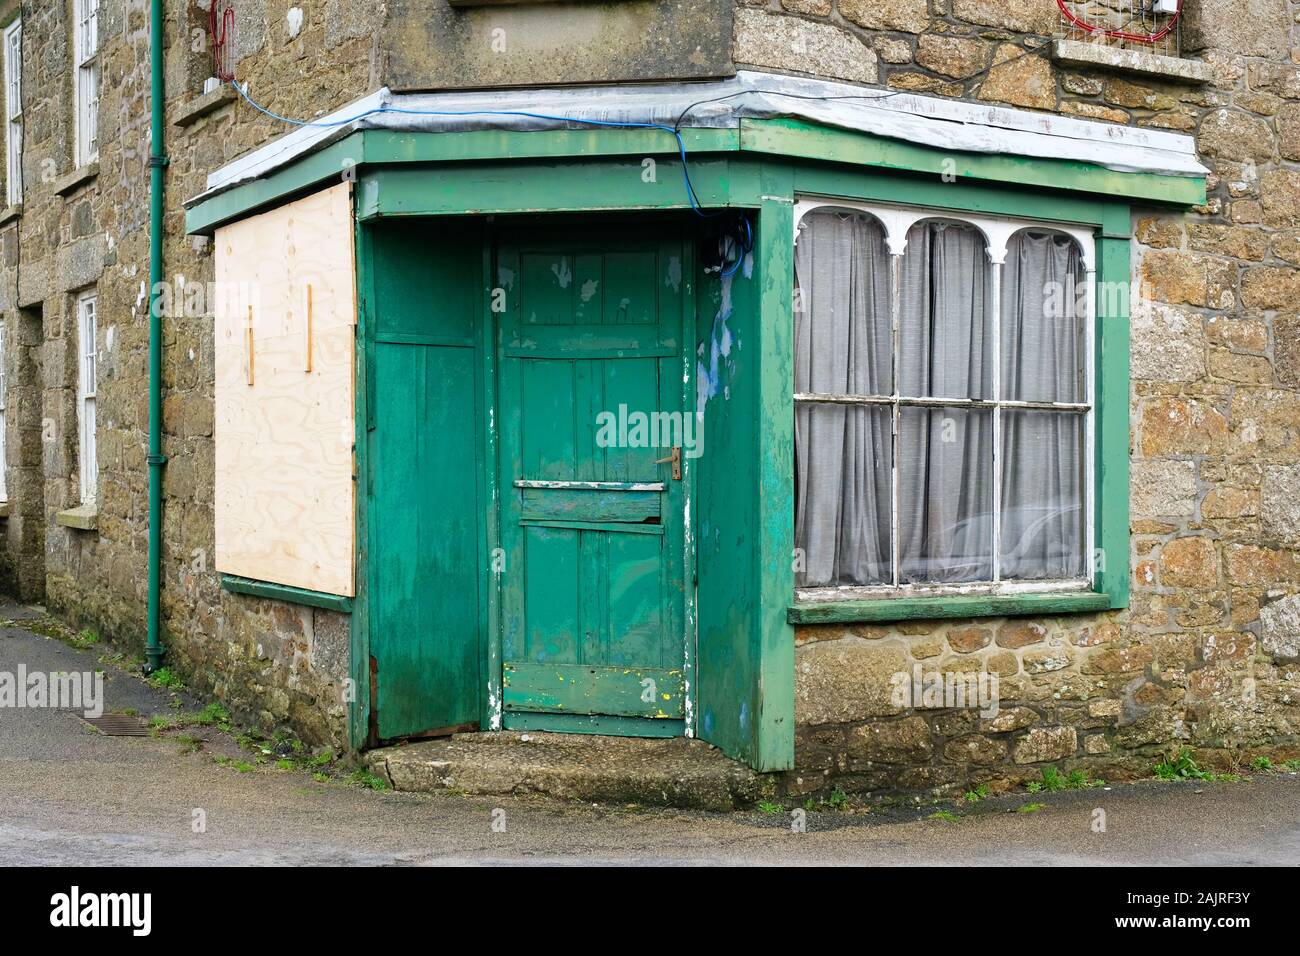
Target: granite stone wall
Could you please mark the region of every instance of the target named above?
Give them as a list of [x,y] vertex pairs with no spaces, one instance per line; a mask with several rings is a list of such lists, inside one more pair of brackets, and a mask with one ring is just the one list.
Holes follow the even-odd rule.
[[[978,782],[1006,788],[1036,777],[1049,765],[1114,777],[1147,776],[1161,755],[1189,745],[1207,761],[1230,765],[1252,754],[1300,754],[1300,128],[1300,4],[1279,0],[1189,2],[1181,61],[1154,59],[1134,43],[1127,52],[1069,51],[1052,43],[1062,26],[1054,0],[745,0],[736,9],[734,50],[737,63],[1192,135],[1209,176],[1207,204],[1185,215],[1138,207],[1133,223],[1131,530],[1131,608],[1098,616],[907,623],[896,627],[818,626],[797,629],[797,768],[784,779],[792,795],[827,791],[954,791]],[[890,677],[920,664],[925,671],[999,674],[1002,710],[990,720],[973,711],[899,707],[890,702]]]
[[[147,398],[150,85],[148,3],[143,0],[100,0],[99,13],[101,87],[98,164],[74,170],[70,4],[23,0],[24,202],[0,215],[0,302],[6,334],[9,515],[0,520],[0,586],[26,600],[39,601],[76,628],[89,628],[138,654],[144,646],[147,536]],[[198,691],[215,695],[241,717],[268,727],[290,725],[312,744],[346,742],[347,616],[222,592],[213,565],[213,342],[210,304],[183,295],[213,280],[211,244],[184,234],[183,200],[203,191],[207,173],[283,131],[283,126],[233,101],[229,89],[203,96],[203,81],[212,73],[206,33],[207,4],[189,1],[166,4],[167,153],[165,274],[177,304],[164,318],[163,425],[165,451],[162,614],[166,664]],[[345,104],[379,86],[374,28],[380,7],[324,1],[239,3],[236,43],[239,77],[249,79],[251,93],[287,114],[307,116]],[[92,287],[98,292],[98,495],[94,529],[67,528],[57,515],[79,503],[75,296]]]

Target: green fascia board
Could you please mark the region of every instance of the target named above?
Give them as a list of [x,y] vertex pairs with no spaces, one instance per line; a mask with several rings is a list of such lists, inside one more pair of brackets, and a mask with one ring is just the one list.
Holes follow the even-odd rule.
[[267,176],[226,190],[186,209],[186,233],[211,235],[217,226],[249,216],[265,208],[273,207],[328,180],[340,181],[346,176],[351,176],[353,167],[360,164],[363,153],[363,133],[354,133]]
[[[679,153],[677,139],[670,131],[657,129],[566,129],[532,131],[482,130],[451,133],[400,133],[389,130],[365,130],[364,161],[369,164],[386,164],[558,158],[593,158],[626,155],[645,157]],[[737,151],[741,132],[736,129],[686,129],[680,132],[688,154]]]
[[798,196],[900,204],[990,216],[1018,217],[1038,221],[1052,221],[1102,229],[1106,223],[1106,204],[1104,198],[1064,191],[1049,194],[1040,189],[1025,189],[991,182],[971,181],[946,182],[937,176],[798,160],[793,163],[795,192]]
[[[507,160],[522,161],[565,158],[582,159],[621,156],[637,156],[635,183],[641,183],[644,159],[661,156],[678,157],[677,139],[665,130],[654,129],[618,130],[469,131],[452,133],[400,133],[388,130],[357,131],[319,151],[306,156],[268,176],[227,190],[189,208],[186,214],[186,234],[210,234],[217,226],[246,216],[328,180],[357,175],[361,169],[404,164],[482,162]],[[689,129],[681,131],[688,156],[738,150],[738,129]],[[681,167],[675,163],[672,171],[655,169],[655,179],[682,187]]]
[[221,574],[221,587],[228,592],[320,608],[345,613],[351,613],[353,606],[353,599],[349,597],[324,593],[276,583],[257,580],[229,574]]
[[[576,179],[570,189],[579,196],[563,208],[670,208],[662,196],[674,195],[677,206],[685,205],[675,136],[662,129],[583,129],[527,131],[486,130],[434,133],[400,133],[389,130],[357,131],[266,176],[222,192],[187,209],[186,232],[209,235],[216,227],[276,203],[330,179],[354,175],[358,168],[434,163],[536,162],[568,158],[573,164],[540,167],[559,188]],[[743,152],[846,166],[958,178],[933,184],[942,190],[956,193],[966,180],[1043,188],[1180,206],[1201,205],[1205,200],[1204,178],[1118,172],[1085,162],[943,151],[900,141],[788,119],[741,120],[739,129],[686,129],[682,131],[693,179],[704,176],[707,157]],[[637,163],[619,162],[614,196],[599,190],[588,205],[581,205],[581,186],[590,183],[593,171],[583,161],[639,156]],[[643,160],[658,156],[654,183],[642,180]],[[700,198],[707,205],[741,204],[725,195]],[[659,185],[662,195],[643,197],[637,187]],[[1066,201],[1065,195],[1053,196],[1053,206]]]
[[[655,181],[644,182],[640,160],[555,161],[543,166],[532,163],[455,164],[440,167],[434,176],[419,165],[406,167],[380,166],[360,177],[356,214],[364,222],[376,217],[407,216],[690,209],[679,159],[667,157],[658,162]],[[690,175],[700,206],[712,207],[752,205],[756,199],[734,177],[734,161],[709,156],[691,159]]]
[[1108,594],[1085,591],[1073,592],[1009,594],[1003,595],[964,595],[853,601],[807,603],[790,606],[786,615],[791,624],[800,625],[860,622],[885,622],[994,616],[1019,616],[1093,612],[1110,609],[1111,600]]
[[1090,163],[1071,160],[1031,158],[999,154],[981,154],[945,151],[901,141],[789,119],[740,120],[741,150],[910,172],[1007,183],[1044,188],[1061,189],[1186,207],[1205,203],[1205,178],[1121,172]]

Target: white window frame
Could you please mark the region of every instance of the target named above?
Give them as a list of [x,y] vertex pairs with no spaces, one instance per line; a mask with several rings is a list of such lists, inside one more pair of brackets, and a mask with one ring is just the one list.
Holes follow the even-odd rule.
[[[892,395],[869,397],[795,392],[795,405],[810,403],[886,407],[892,409],[891,502],[891,584],[796,588],[796,601],[815,602],[970,594],[998,594],[1091,589],[1095,560],[1095,371],[1096,260],[1094,229],[1062,222],[974,214],[961,210],[873,203],[829,197],[798,196],[793,213],[796,245],[805,215],[817,209],[836,209],[869,214],[881,223],[890,257],[892,368]],[[900,408],[905,406],[986,408],[993,411],[993,532],[993,581],[955,584],[900,583],[898,513]],[[926,220],[947,220],[971,225],[983,235],[990,266],[993,379],[991,399],[938,397],[918,399],[899,395],[901,301],[898,293],[908,232],[914,224]],[[1002,410],[1022,408],[1078,412],[1084,419],[1084,578],[1059,580],[1002,580],[1001,575],[1001,499],[1002,477],[1001,444]],[[1026,229],[1053,232],[1071,237],[1078,245],[1085,274],[1083,401],[1074,403],[1003,400],[1001,394],[1001,278],[1009,241],[1017,233]]]
[[7,415],[6,411],[7,379],[7,347],[6,336],[7,326],[5,322],[0,321],[0,502],[8,502],[7,485]]
[[94,291],[81,294],[76,301],[78,360],[79,371],[78,386],[79,469],[81,502],[91,504],[96,501],[98,480],[96,395],[97,391],[97,295]]
[[76,166],[81,167],[97,161],[98,155],[98,111],[100,83],[97,18],[99,0],[73,0],[73,14],[74,85],[76,110],[75,133],[75,152]]
[[11,206],[21,203],[23,194],[21,156],[23,128],[22,105],[22,24],[19,18],[3,30],[3,44],[6,127],[6,192],[7,204]]

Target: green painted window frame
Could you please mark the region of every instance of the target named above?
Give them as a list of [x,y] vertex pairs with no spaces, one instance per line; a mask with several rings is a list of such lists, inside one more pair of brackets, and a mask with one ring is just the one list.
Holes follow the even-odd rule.
[[220,581],[222,589],[231,593],[285,602],[350,614],[353,609],[353,599],[346,596],[336,595],[270,582],[263,581],[230,574],[221,574]]
[[[786,619],[793,625],[884,622],[908,620],[1087,613],[1128,607],[1129,592],[1129,440],[1130,350],[1128,292],[1131,288],[1131,220],[1129,203],[1070,194],[1059,196],[1040,190],[1021,190],[931,178],[922,181],[905,175],[849,172],[831,167],[800,165],[795,172],[795,195],[838,200],[892,203],[974,215],[1004,215],[1036,220],[1047,228],[1055,224],[1091,227],[1095,241],[1094,390],[1094,565],[1091,589],[1011,593],[905,595],[859,600],[790,602]],[[1123,295],[1108,294],[1106,290],[1123,290]]]

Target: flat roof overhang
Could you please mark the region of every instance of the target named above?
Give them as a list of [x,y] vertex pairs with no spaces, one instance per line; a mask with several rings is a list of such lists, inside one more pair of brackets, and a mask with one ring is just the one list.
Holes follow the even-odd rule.
[[[742,72],[730,80],[654,85],[395,95],[385,88],[285,135],[210,174],[205,191],[187,201],[186,232],[199,235],[342,176],[357,179],[377,168],[430,164],[555,164],[560,187],[566,165],[618,163],[625,170],[628,157],[654,157],[660,166],[654,183],[610,197],[589,171],[576,177],[577,190],[558,188],[554,202],[525,207],[530,211],[612,208],[690,208],[680,168],[684,152],[701,205],[746,205],[727,195],[724,182],[710,184],[709,164],[740,157],[833,163],[1003,185],[1072,191],[1151,204],[1198,205],[1205,201],[1205,175],[1192,136],[1000,107],[764,73]],[[523,212],[517,205],[460,207],[446,201],[436,206],[443,212]],[[359,197],[359,216],[394,214],[363,188]]]

